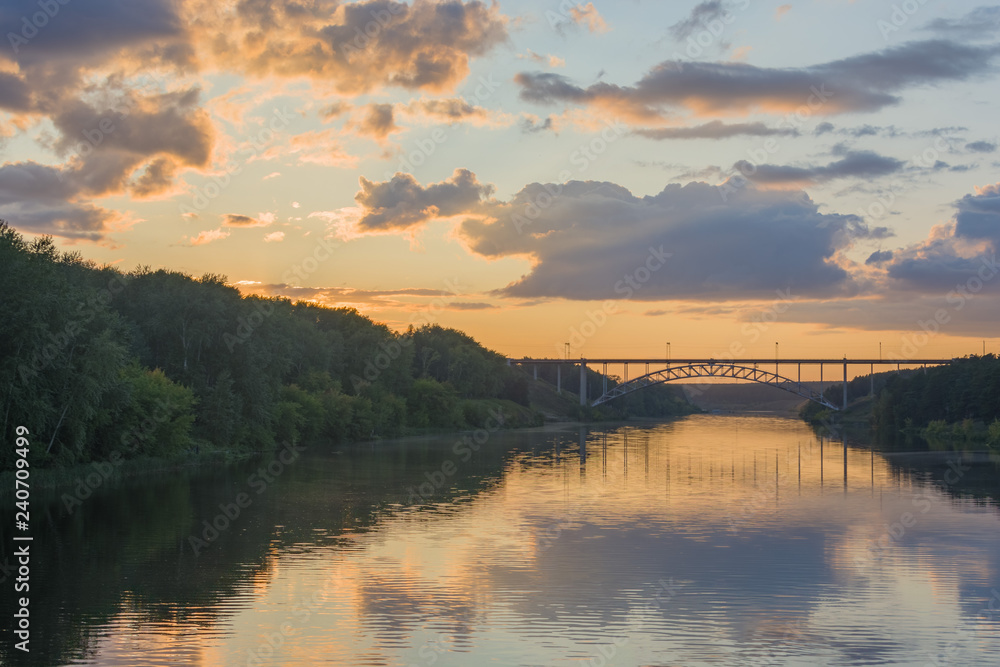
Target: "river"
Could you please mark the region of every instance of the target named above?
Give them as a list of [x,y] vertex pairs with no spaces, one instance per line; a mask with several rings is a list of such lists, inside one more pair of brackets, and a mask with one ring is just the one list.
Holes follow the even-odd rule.
[[[667,423],[478,433],[334,447],[313,446],[234,465],[102,486],[78,503],[57,496],[33,500],[32,653],[15,652],[6,622],[0,663],[49,665],[349,665],[419,667],[458,665],[1000,665],[1000,466],[996,457],[948,452],[874,451],[862,443],[823,439],[798,420],[766,416],[696,415]],[[13,601],[4,593],[4,616],[10,618]]]

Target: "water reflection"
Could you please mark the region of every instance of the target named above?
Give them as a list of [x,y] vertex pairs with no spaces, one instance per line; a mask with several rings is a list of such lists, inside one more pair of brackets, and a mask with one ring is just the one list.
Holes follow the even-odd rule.
[[982,455],[883,453],[817,437],[797,421],[761,417],[696,416],[669,424],[535,433],[496,433],[478,451],[468,452],[451,438],[367,445],[327,453],[309,452],[275,478],[209,546],[195,552],[189,539],[239,495],[260,463],[109,491],[69,514],[58,503],[51,506],[47,537],[39,536],[39,581],[47,582],[37,605],[48,610],[38,632],[54,639],[35,664],[372,665],[562,664],[687,665],[1000,664],[1000,514],[995,503],[998,465]]

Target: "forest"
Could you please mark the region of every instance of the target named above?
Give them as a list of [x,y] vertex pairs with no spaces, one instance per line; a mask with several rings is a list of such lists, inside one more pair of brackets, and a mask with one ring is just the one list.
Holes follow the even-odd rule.
[[[930,439],[980,441],[1000,445],[1000,358],[992,354],[955,359],[948,365],[898,371],[891,371],[856,377],[848,382],[848,400],[850,405],[871,396],[869,405],[871,426],[880,439],[892,441],[909,434],[918,434]],[[831,417],[830,411],[811,401],[803,407],[802,414],[808,421],[819,422]],[[826,389],[824,396],[836,405],[842,401],[842,384],[835,384]]]
[[[34,467],[66,467],[89,462],[147,457],[184,458],[218,453],[233,454],[266,451],[285,441],[347,442],[442,430],[479,428],[502,413],[505,428],[541,424],[542,414],[529,406],[530,375],[462,332],[430,324],[398,333],[350,308],[329,308],[306,302],[243,295],[220,275],[208,274],[196,278],[177,272],[140,266],[128,272],[84,260],[79,253],[60,253],[50,236],[29,240],[0,220],[0,302],[0,428],[6,442],[14,442],[14,428],[24,425],[31,434],[30,464]],[[661,388],[617,408],[578,416],[674,415],[686,409],[677,391]],[[13,467],[12,447],[0,448],[0,471]]]

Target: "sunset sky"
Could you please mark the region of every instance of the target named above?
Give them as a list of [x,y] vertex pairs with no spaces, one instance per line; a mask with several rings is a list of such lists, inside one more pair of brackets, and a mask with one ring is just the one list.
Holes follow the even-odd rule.
[[879,341],[888,355],[949,356],[999,350],[1000,140],[1000,7],[968,2],[862,0],[657,2],[408,2],[141,0],[1,0],[0,19],[0,216],[26,235],[53,234],[60,247],[127,270],[138,265],[224,275],[243,291],[350,306],[397,329],[429,321],[464,330],[491,348],[513,356],[558,356],[570,340],[573,356],[662,356],[669,340],[673,356],[773,355],[776,340],[782,356],[877,357]]

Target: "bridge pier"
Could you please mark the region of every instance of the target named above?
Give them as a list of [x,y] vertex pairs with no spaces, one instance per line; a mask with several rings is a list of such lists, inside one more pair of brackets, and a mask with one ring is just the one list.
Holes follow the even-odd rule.
[[845,356],[843,366],[843,405],[842,409],[846,410],[848,403],[848,381],[847,360]]
[[538,373],[537,364],[533,364],[533,372],[534,380],[537,381],[538,379]]
[[587,378],[586,373],[587,367],[585,362],[581,359],[580,368],[580,406],[587,406]]
[[557,394],[561,395],[561,365],[557,365]]

